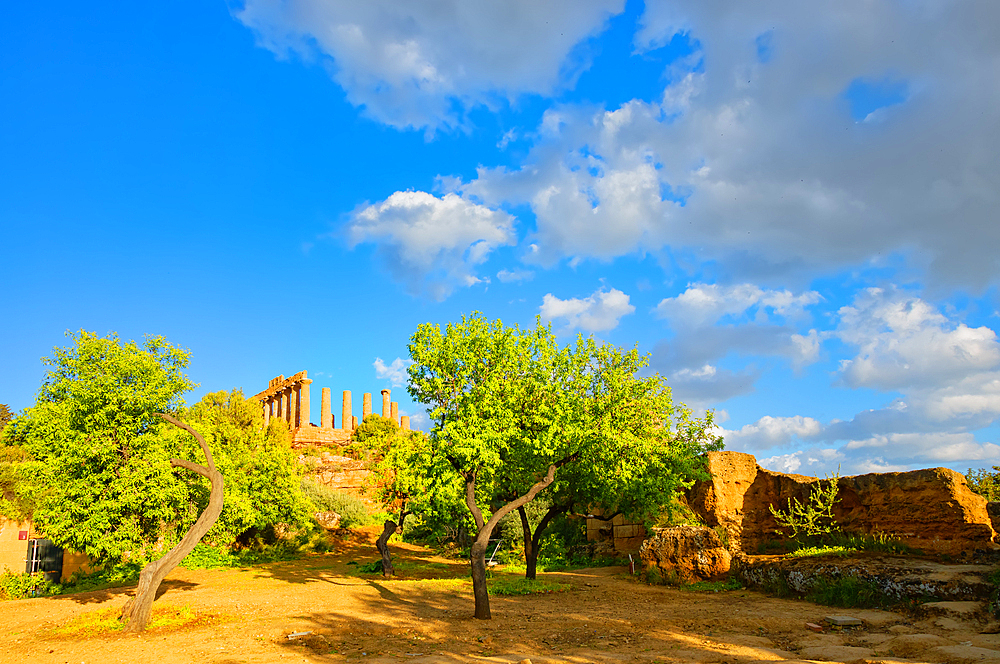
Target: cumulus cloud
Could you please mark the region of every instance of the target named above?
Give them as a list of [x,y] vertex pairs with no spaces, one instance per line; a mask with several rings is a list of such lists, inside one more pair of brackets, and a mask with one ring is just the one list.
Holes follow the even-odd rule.
[[349,101],[383,123],[397,127],[455,127],[463,124],[463,114],[476,105],[489,105],[527,93],[550,95],[571,84],[589,62],[579,43],[603,30],[610,16],[623,10],[624,0],[554,0],[542,3],[525,0],[510,0],[503,3],[423,0],[402,3],[385,0],[354,2],[339,0],[244,0],[243,7],[233,14],[256,33],[259,43],[282,57],[292,53],[328,61],[333,78],[345,89]]
[[695,283],[689,285],[685,291],[673,298],[665,298],[656,306],[655,315],[670,321],[673,326],[694,327],[714,323],[724,318],[741,318],[753,308],[756,322],[768,321],[768,312],[786,317],[800,314],[805,307],[820,302],[821,296],[815,291],[804,292],[797,295],[788,290],[770,290],[748,283],[727,286],[716,284]]
[[401,387],[407,384],[407,367],[412,364],[412,360],[405,360],[398,357],[388,365],[380,358],[377,356],[373,364],[375,370],[376,378],[380,380],[389,380],[391,387]]
[[857,356],[842,363],[841,371],[844,381],[852,387],[870,387],[887,390],[945,386],[979,372],[1000,368],[1000,344],[994,331],[987,327],[970,328],[964,324],[953,324],[943,315],[922,299],[893,289],[869,288],[857,296],[852,304],[839,309],[840,325],[836,334],[843,340],[860,348]]
[[[536,141],[521,166],[484,168],[462,188],[487,201],[530,205],[537,221],[538,259],[551,262],[564,257],[601,259],[664,246],[690,251],[699,260],[714,260],[736,278],[812,277],[818,271],[860,265],[897,251],[918,268],[930,267],[931,284],[980,288],[997,280],[1000,225],[995,223],[1000,177],[993,155],[1000,153],[1000,87],[1000,39],[983,25],[1000,25],[1000,4],[875,2],[852,0],[821,7],[770,0],[733,8],[699,0],[647,3],[636,45],[639,51],[663,45],[677,34],[688,34],[701,50],[666,71],[668,84],[660,101],[630,101],[615,110],[565,104],[549,110],[538,127]],[[886,85],[906,91],[897,101],[877,102],[879,88]],[[891,113],[869,106],[892,103]]]
[[534,272],[529,270],[513,270],[501,269],[497,274],[497,278],[503,283],[508,283],[526,281],[532,280],[534,276]]
[[618,324],[621,317],[633,313],[636,308],[629,303],[630,296],[616,289],[605,290],[601,289],[586,298],[573,298],[562,300],[550,294],[545,294],[540,310],[541,319],[547,322],[559,319],[565,320],[567,330],[580,329],[590,332],[601,332],[614,329]]
[[802,334],[790,323],[806,319],[807,308],[820,302],[822,298],[814,290],[795,294],[788,290],[770,290],[748,283],[729,285],[693,283],[677,296],[663,299],[654,310],[654,315],[665,320],[675,331],[673,338],[662,340],[655,346],[651,363],[654,368],[667,376],[676,393],[685,400],[703,406],[751,391],[759,371],[737,372],[719,369],[715,364],[732,352],[742,356],[774,356],[788,358],[795,370],[816,361],[819,355],[821,339],[819,333],[812,329]]
[[814,437],[820,433],[822,429],[820,422],[810,417],[795,416],[791,417],[778,417],[766,416],[761,418],[755,423],[746,425],[736,431],[724,431],[723,434],[727,448],[737,450],[763,450],[786,445],[798,438],[807,438]]
[[513,217],[501,210],[496,210],[469,201],[455,194],[447,194],[442,197],[419,191],[394,192],[387,200],[356,210],[346,231],[352,246],[365,242],[375,243],[386,268],[414,294],[425,290],[436,299],[444,299],[458,286],[469,286],[481,281],[472,268],[486,260],[494,248],[514,243]]

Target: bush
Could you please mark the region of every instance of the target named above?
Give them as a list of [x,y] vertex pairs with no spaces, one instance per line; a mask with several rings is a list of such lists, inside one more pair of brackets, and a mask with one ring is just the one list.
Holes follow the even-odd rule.
[[[792,538],[801,542],[811,539],[827,537],[840,530],[834,519],[832,510],[837,501],[839,472],[825,481],[819,480],[810,488],[809,497],[804,505],[794,498],[788,498],[788,511],[777,510],[773,505],[769,505],[769,510],[780,527],[790,530]],[[787,534],[777,530],[778,534]]]
[[11,600],[22,599],[34,596],[50,594],[52,584],[45,580],[43,573],[15,573],[6,568],[0,576],[0,600]]
[[346,528],[361,526],[372,522],[373,518],[364,502],[358,498],[341,492],[321,484],[310,478],[302,478],[302,489],[305,496],[315,507],[317,511],[327,511],[334,512],[340,515],[340,526]]

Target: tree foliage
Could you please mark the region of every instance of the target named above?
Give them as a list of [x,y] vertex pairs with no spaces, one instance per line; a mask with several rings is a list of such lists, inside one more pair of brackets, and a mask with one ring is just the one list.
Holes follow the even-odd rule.
[[984,468],[974,470],[970,468],[965,476],[969,487],[972,491],[984,497],[988,501],[1000,501],[1000,466],[992,466],[992,472]]
[[159,337],[147,337],[142,345],[82,331],[71,336],[72,344],[42,361],[50,367],[34,405],[3,430],[0,452],[0,480],[5,491],[0,507],[6,515],[32,518],[45,535],[61,546],[87,554],[98,565],[113,566],[126,561],[143,562],[157,557],[177,542],[208,504],[210,488],[205,478],[171,467],[170,458],[197,459],[204,457],[196,441],[189,434],[163,423],[154,413],[169,412],[202,432],[212,449],[216,465],[226,478],[226,508],[207,536],[214,544],[227,545],[279,523],[299,524],[307,513],[299,485],[298,467],[289,446],[287,426],[276,420],[265,429],[260,407],[244,399],[239,391],[211,393],[188,409],[180,396],[194,385],[183,373],[190,355]]
[[[703,451],[715,448],[721,443],[707,431],[712,421],[695,419],[684,409],[674,412],[668,390],[660,378],[638,379],[634,373],[646,363],[635,351],[627,352],[583,338],[564,348],[558,344],[550,329],[539,322],[531,329],[509,327],[476,314],[446,326],[420,325],[410,342],[409,392],[416,401],[429,405],[433,426],[428,441],[429,475],[444,474],[461,481],[463,500],[474,518],[477,534],[470,551],[477,618],[490,618],[489,601],[485,586],[485,549],[493,529],[505,515],[524,506],[543,490],[555,488],[574,505],[605,499],[634,510],[658,501],[689,480]],[[656,479],[643,480],[651,472]]]
[[[302,469],[290,447],[290,435],[285,421],[275,418],[265,428],[262,408],[258,403],[244,398],[241,389],[229,392],[223,391],[208,394],[190,408],[180,409],[179,417],[199,431],[205,438],[213,452],[215,464],[226,480],[226,500],[221,516],[206,536],[206,540],[218,546],[233,546],[238,540],[245,545],[255,538],[267,537],[274,524],[302,525],[309,520],[309,505],[302,492],[300,478]],[[208,502],[209,484],[197,475],[185,474],[178,478],[186,485],[189,505],[186,517],[197,516]],[[187,458],[197,458],[200,452],[196,441],[182,430],[173,427],[165,432],[170,442],[169,446]]]
[[143,560],[151,557],[152,549],[185,506],[186,488],[175,479],[160,422],[153,413],[175,411],[181,404],[181,394],[194,385],[182,372],[188,363],[189,353],[173,346],[161,337],[147,337],[141,347],[133,341],[122,344],[114,333],[105,338],[83,331],[71,336],[73,345],[55,349],[53,357],[42,359],[50,368],[38,394],[35,405],[10,422],[3,432],[4,443],[22,448],[29,460],[20,465],[20,493],[34,495],[35,503],[31,516],[45,535],[60,545],[86,554],[98,564],[115,563],[127,558]]

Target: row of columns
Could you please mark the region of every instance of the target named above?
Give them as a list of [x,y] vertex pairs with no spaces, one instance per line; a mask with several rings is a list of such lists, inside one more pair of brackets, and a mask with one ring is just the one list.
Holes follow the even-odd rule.
[[311,379],[303,378],[281,391],[267,398],[263,403],[264,410],[265,424],[269,423],[272,418],[279,418],[284,420],[288,423],[290,428],[297,428],[301,426],[308,425],[310,417],[310,389]]
[[[400,417],[398,413],[398,403],[390,401],[390,390],[384,388],[381,392],[382,398],[382,417],[394,419],[404,431],[410,429],[409,416]],[[358,419],[353,414],[351,390],[344,390],[342,398],[342,409],[341,430],[353,431],[358,426]],[[323,388],[321,403],[321,427],[326,428],[334,428],[334,418],[332,413],[331,394],[330,388]],[[372,393],[363,393],[362,422],[372,413]]]
[[[310,421],[310,389],[311,379],[305,378],[266,399],[263,404],[266,425],[273,417],[285,420],[292,429],[308,425]],[[381,392],[382,400],[382,417],[394,419],[404,431],[410,429],[409,416],[400,417],[398,411],[398,402],[390,401],[390,390],[384,388]],[[321,388],[321,427],[325,429],[335,428],[335,420],[332,410],[332,394],[330,388]],[[352,406],[351,391],[343,391],[341,430],[353,431],[358,425],[358,419],[352,415]],[[363,399],[362,422],[372,413],[372,393],[364,393]]]

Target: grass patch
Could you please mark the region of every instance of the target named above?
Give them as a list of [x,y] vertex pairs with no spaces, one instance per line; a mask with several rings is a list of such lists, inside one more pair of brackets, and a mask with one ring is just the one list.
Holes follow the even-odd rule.
[[544,580],[532,580],[521,577],[496,577],[487,581],[490,594],[496,596],[514,596],[564,591],[571,588],[571,584],[553,582]]
[[743,584],[736,576],[722,581],[702,581],[680,586],[680,590],[692,592],[723,592],[745,589]]
[[805,597],[818,604],[848,608],[882,608],[894,605],[896,601],[886,595],[872,582],[852,575],[831,579],[818,578]]
[[189,570],[202,569],[233,568],[250,567],[256,565],[298,559],[303,555],[298,544],[290,542],[284,542],[265,547],[259,551],[250,549],[239,551],[233,551],[200,543],[186,556],[179,566]]
[[[127,622],[120,619],[121,607],[116,607],[89,612],[72,619],[66,624],[52,631],[55,635],[67,637],[81,636],[90,637],[107,635],[122,632]],[[189,606],[170,606],[153,607],[147,631],[168,631],[193,626],[200,626],[218,623],[223,619],[220,614],[197,612]]]
[[849,548],[842,546],[811,546],[809,547],[804,547],[788,553],[788,557],[807,557],[831,555],[841,557],[845,557],[852,553],[857,551],[857,549]]

